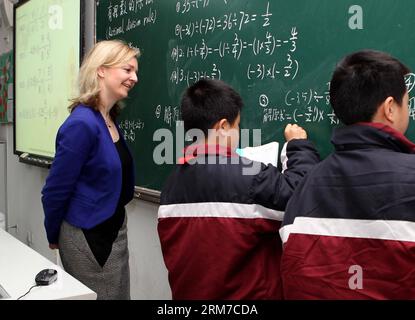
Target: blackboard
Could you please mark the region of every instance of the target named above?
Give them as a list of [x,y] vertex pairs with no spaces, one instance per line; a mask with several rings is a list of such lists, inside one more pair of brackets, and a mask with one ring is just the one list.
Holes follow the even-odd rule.
[[[142,55],[139,61],[139,84],[126,102],[126,107],[121,118],[121,125],[134,152],[137,176],[135,185],[154,190],[160,190],[172,166],[167,164],[158,165],[153,162],[153,151],[160,142],[152,140],[154,132],[161,128],[175,130],[176,120],[180,119],[179,105],[181,95],[185,88],[202,77],[222,79],[239,91],[245,103],[241,121],[241,128],[262,130],[262,143],[273,141],[283,142],[283,129],[287,123],[297,123],[306,129],[323,157],[332,151],[330,140],[332,128],[339,124],[331,109],[328,94],[330,77],[337,61],[350,52],[366,48],[387,51],[415,70],[415,2],[411,0],[367,0],[363,1],[331,0],[300,1],[230,0],[160,0],[127,1],[101,0],[97,2],[96,27],[96,40],[113,39],[123,39],[128,43],[141,49]],[[410,128],[406,134],[410,137],[415,137],[415,109],[414,98],[410,98]],[[414,75],[409,75],[408,85],[411,89]]]
[[38,166],[49,167],[55,155],[55,140],[58,129],[69,114],[67,108],[69,101],[76,93],[76,84],[83,44],[82,30],[83,10],[83,1],[63,0],[27,0],[18,2],[14,7],[14,69],[14,127],[14,153],[19,155],[19,161]]

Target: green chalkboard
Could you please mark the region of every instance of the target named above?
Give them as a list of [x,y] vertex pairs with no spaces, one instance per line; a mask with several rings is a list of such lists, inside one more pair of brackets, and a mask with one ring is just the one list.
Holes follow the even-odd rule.
[[[241,121],[241,129],[261,129],[262,144],[274,140],[283,143],[283,129],[287,123],[297,123],[305,128],[324,158],[331,150],[330,140],[332,128],[339,123],[331,110],[328,94],[330,77],[337,61],[346,54],[364,48],[383,50],[395,56],[415,71],[415,2],[411,0],[335,0],[289,0],[141,0],[101,0],[97,2],[96,29],[97,40],[120,38],[141,49],[142,55],[139,61],[139,84],[126,102],[127,107],[121,118],[121,125],[134,152],[137,176],[135,185],[153,190],[160,190],[171,168],[171,164],[156,165],[153,160],[153,151],[160,142],[152,139],[157,129],[164,128],[174,131],[180,117],[179,106],[181,95],[185,88],[202,77],[216,78],[226,81],[241,93],[245,103]],[[415,138],[415,105],[412,97],[410,105],[410,128],[407,135]],[[407,81],[413,83],[413,75]]]

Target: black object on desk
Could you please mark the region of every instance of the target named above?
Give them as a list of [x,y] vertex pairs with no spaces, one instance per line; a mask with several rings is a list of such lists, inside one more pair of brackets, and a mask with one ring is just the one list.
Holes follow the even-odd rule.
[[46,286],[51,284],[57,280],[57,271],[54,269],[44,269],[37,274],[35,280],[37,285],[42,286]]

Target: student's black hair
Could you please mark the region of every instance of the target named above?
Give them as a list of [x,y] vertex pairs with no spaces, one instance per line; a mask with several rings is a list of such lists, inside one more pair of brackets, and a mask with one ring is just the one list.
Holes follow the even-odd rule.
[[237,118],[243,106],[243,102],[239,94],[230,86],[223,81],[211,79],[201,79],[187,89],[182,96],[181,105],[181,115],[184,122],[184,127],[186,131],[193,129],[201,129],[207,137],[209,129],[213,128],[214,124],[222,119],[227,119],[229,123],[233,124]]
[[342,123],[348,125],[360,122],[370,122],[373,118],[380,104],[389,96],[393,97],[398,104],[401,105],[403,97],[407,89],[405,83],[404,76],[410,72],[409,68],[395,58],[386,53],[373,50],[362,50],[346,56],[338,63],[332,77],[330,84],[330,98],[331,104],[336,115]]

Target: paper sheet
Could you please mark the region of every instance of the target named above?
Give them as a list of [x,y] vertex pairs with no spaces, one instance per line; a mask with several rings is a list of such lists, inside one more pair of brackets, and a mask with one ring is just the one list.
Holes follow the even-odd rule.
[[277,142],[272,142],[270,143],[255,147],[248,147],[236,150],[236,152],[239,156],[247,158],[251,160],[261,162],[265,164],[271,164],[276,167],[278,163],[278,159],[279,143]]

